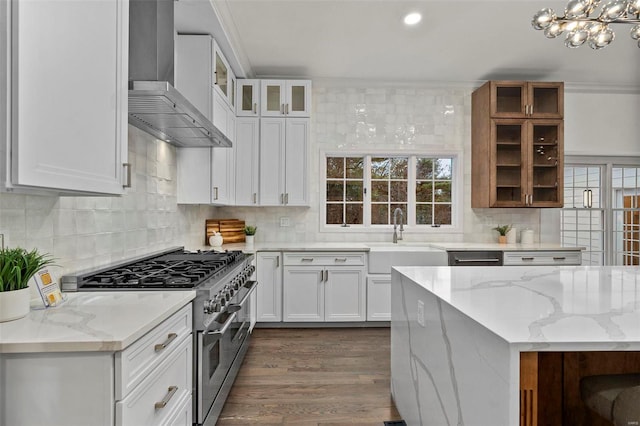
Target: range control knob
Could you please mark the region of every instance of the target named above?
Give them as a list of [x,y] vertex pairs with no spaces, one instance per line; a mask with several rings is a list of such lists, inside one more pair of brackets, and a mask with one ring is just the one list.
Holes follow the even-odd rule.
[[204,313],[206,314],[210,314],[215,312],[215,300],[213,299],[209,299],[204,302]]

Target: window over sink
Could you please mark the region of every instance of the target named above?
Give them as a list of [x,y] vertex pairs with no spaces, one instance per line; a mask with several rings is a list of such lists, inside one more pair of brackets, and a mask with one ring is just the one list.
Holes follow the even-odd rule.
[[[393,213],[398,208],[402,211],[405,225],[415,230],[425,232],[445,229],[449,232],[454,232],[460,227],[459,218],[461,208],[460,195],[462,178],[458,169],[459,155],[455,153],[438,153],[416,152],[399,154],[377,153],[373,154],[351,153],[326,153],[322,154],[321,177],[321,221],[323,230],[343,230],[347,228],[361,231],[378,230],[392,226],[394,222]],[[397,215],[398,224],[401,216]]]

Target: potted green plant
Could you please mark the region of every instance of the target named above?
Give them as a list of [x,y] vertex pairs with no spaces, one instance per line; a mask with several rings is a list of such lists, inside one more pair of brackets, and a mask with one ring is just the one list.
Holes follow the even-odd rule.
[[22,248],[2,248],[0,251],[0,322],[4,322],[21,318],[28,314],[30,307],[30,291],[28,285],[30,280],[39,270],[45,266],[53,263],[53,259],[47,254],[41,254],[36,249],[29,251]]
[[492,229],[498,231],[499,235],[499,239],[498,240],[500,244],[506,244],[507,240],[507,233],[511,230],[512,226],[513,225],[500,225]]
[[245,244],[249,246],[252,246],[254,242],[254,237],[257,230],[257,226],[251,226],[247,225],[244,229],[245,237]]

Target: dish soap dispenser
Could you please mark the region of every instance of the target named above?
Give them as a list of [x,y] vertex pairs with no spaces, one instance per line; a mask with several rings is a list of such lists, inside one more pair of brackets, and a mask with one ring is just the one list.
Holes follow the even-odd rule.
[[209,239],[209,244],[213,247],[221,247],[223,243],[223,238],[220,232],[215,232],[214,235],[210,236]]

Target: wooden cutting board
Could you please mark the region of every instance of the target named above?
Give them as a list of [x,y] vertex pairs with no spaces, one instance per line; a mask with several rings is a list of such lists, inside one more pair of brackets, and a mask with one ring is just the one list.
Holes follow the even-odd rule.
[[223,244],[245,242],[245,236],[244,232],[245,224],[244,220],[230,219],[207,219],[205,223],[205,245],[209,245],[209,237],[213,235],[216,232],[220,232],[223,238]]

